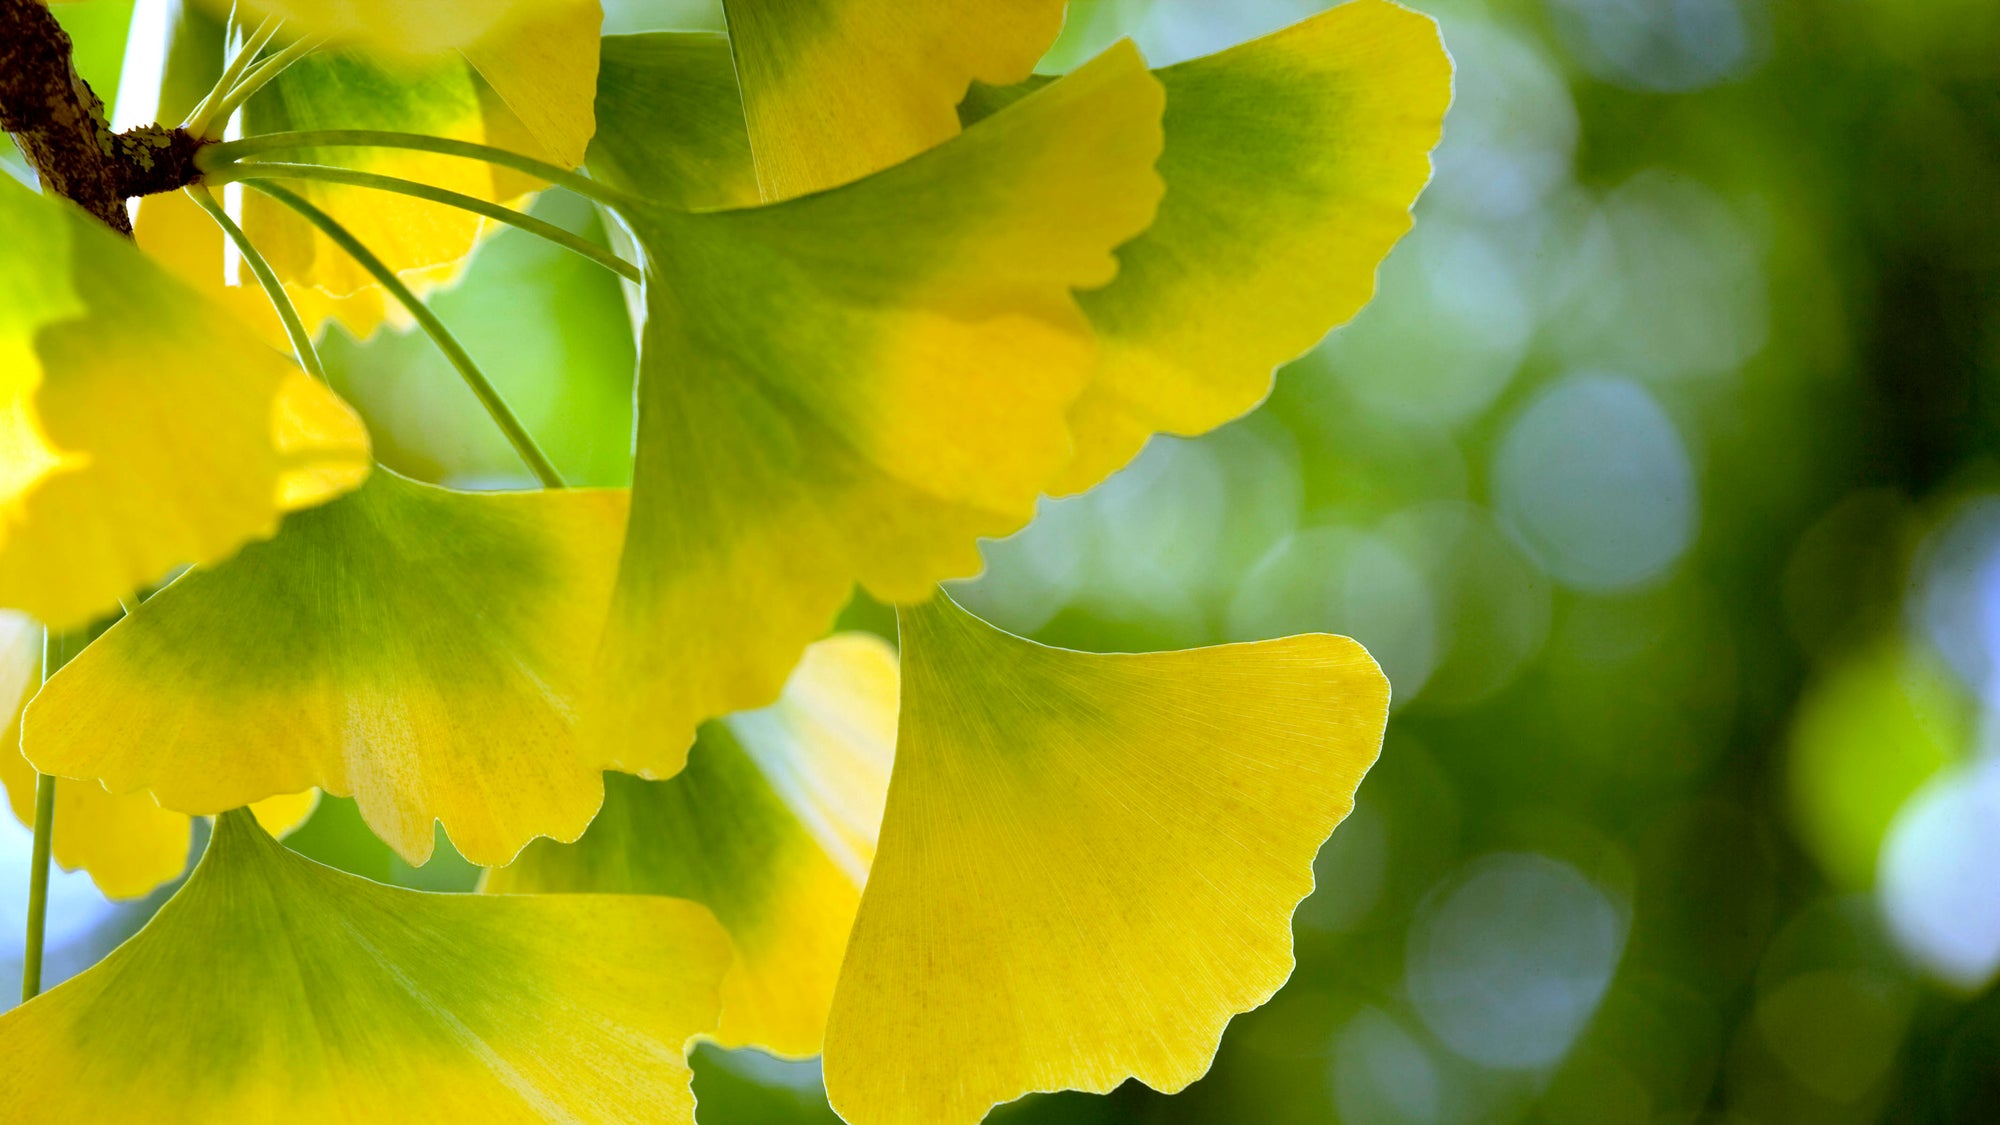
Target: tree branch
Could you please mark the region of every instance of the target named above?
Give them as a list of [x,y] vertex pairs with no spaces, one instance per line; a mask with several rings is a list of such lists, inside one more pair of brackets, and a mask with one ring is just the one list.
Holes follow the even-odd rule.
[[126,197],[173,190],[200,180],[193,158],[201,142],[184,131],[153,124],[116,135],[109,129],[102,102],[73,67],[71,40],[41,0],[0,0],[0,127],[15,135],[46,190],[70,199],[115,230],[130,235],[131,227],[124,203]]

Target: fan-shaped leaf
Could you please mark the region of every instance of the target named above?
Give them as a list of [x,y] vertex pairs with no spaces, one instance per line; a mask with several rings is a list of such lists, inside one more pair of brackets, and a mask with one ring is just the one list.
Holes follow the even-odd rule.
[[766,200],[786,199],[846,183],[900,162],[946,140],[960,131],[955,109],[973,79],[1001,85],[1022,80],[1061,30],[1064,0],[933,0],[917,5],[898,0],[724,0],[760,184]]
[[282,513],[323,502],[358,485],[369,469],[367,435],[358,418],[330,392],[250,335],[226,312],[167,276],[129,243],[67,204],[4,179],[0,185],[0,351],[0,605],[25,610],[58,630],[82,625],[180,564],[217,562],[251,539],[270,536]]
[[1322,635],[1172,653],[1103,656],[1048,648],[998,632],[940,596],[903,612],[903,692],[896,761],[877,855],[855,924],[826,1033],[826,1081],[836,1109],[856,1125],[975,1123],[993,1105],[1042,1089],[1108,1091],[1130,1076],[1167,1092],[1181,1089],[1206,1071],[1228,1019],[1267,1000],[1292,971],[1291,911],[1311,889],[1315,851],[1351,808],[1354,790],[1377,754],[1386,717],[1388,686],[1375,664],[1354,641]]
[[217,567],[192,571],[139,607],[54,676],[27,710],[22,750],[45,773],[102,781],[115,794],[147,789],[168,809],[204,814],[311,787],[354,798],[372,829],[414,865],[429,858],[438,819],[463,855],[479,864],[505,864],[536,834],[576,839],[602,800],[598,767],[580,757],[572,737],[577,698],[604,617],[626,501],[622,490],[496,494],[456,493],[380,472],[350,499],[289,519],[283,535]]
[[727,939],[705,909],[688,902],[640,896],[480,896],[431,894],[388,888],[323,867],[285,850],[240,811],[221,816],[208,852],[190,880],[141,933],[90,970],[0,1017],[0,1101],[16,1121],[341,1123],[694,1122],[686,1044],[715,1026],[718,981],[730,961]]
[[[1121,271],[1114,284],[1080,298],[1102,343],[1099,372],[1072,416],[1078,451],[1056,490],[1079,492],[1126,464],[1152,433],[1199,434],[1241,415],[1264,400],[1276,367],[1297,357],[1358,311],[1373,294],[1377,266],[1411,224],[1410,208],[1426,182],[1451,90],[1451,67],[1432,18],[1382,0],[1355,0],[1264,38],[1155,72],[1167,90],[1166,145],[1159,168],[1169,187],[1154,226],[1120,250]],[[1031,87],[975,90],[962,111],[973,121]]]
[[893,651],[873,635],[849,633],[811,646],[777,705],[705,725],[684,771],[668,781],[649,782],[621,774],[607,774],[605,806],[582,839],[570,846],[538,840],[512,865],[488,874],[487,892],[605,892],[661,894],[692,899],[710,907],[732,935],[738,958],[723,984],[723,1016],[717,1040],[725,1046],[754,1046],[787,1056],[817,1055],[846,939],[873,854],[887,785],[896,716],[897,671]]
[[857,580],[885,600],[921,599],[935,580],[978,570],[977,537],[1005,534],[1027,522],[1040,490],[1069,456],[1066,414],[1093,366],[1093,348],[1070,291],[1110,280],[1114,247],[1146,226],[1157,198],[1158,88],[1128,44],[945,145],[850,187],[757,209],[692,214],[660,206],[634,206],[626,216],[648,259],[633,508],[591,721],[607,762],[652,777],[677,772],[699,721],[772,701],[804,646],[824,633]]

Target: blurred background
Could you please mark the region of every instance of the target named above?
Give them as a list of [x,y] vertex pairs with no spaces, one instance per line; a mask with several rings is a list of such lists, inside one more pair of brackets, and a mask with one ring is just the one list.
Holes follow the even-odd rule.
[[[1457,95],[1416,228],[1387,261],[1375,303],[1282,377],[1265,409],[1200,441],[1157,439],[1133,467],[1089,495],[1048,504],[1027,532],[988,547],[989,572],[957,594],[996,624],[1053,643],[1098,650],[1174,648],[1324,629],[1361,638],[1390,671],[1397,701],[1382,759],[1318,864],[1319,888],[1297,914],[1298,974],[1269,1005],[1234,1022],[1211,1075],[1173,1099],[1131,1085],[1109,1097],[1041,1096],[994,1114],[1002,1122],[1757,1123],[2000,1120],[2000,507],[2000,3],[1968,0],[1417,0],[1440,20],[1458,67]],[[509,230],[488,241],[464,283],[434,302],[576,481],[616,485],[626,473],[632,346],[617,284],[588,265]],[[327,345],[339,385],[371,414],[385,461],[415,475],[467,485],[513,483],[518,464],[427,341],[391,332]],[[1203,54],[1311,14],[1311,0],[1108,0],[1076,4],[1050,70],[1130,34],[1157,64]],[[706,1122],[830,1122],[814,1066],[702,1049],[697,1086]],[[366,876],[444,891],[471,887],[477,871],[450,855],[413,870],[375,843],[348,802],[327,800],[292,846]],[[50,935],[55,976],[83,968],[139,925],[158,902],[108,905],[82,876],[57,877]],[[116,91],[133,4],[98,0],[58,7],[100,92]],[[711,4],[606,0],[609,31],[721,25]],[[28,832],[3,821],[0,881],[25,886]],[[0,895],[0,962],[19,959],[20,895]],[[598,220],[576,200],[548,196],[536,212],[585,231]],[[855,606],[849,624],[888,628],[879,607]]]

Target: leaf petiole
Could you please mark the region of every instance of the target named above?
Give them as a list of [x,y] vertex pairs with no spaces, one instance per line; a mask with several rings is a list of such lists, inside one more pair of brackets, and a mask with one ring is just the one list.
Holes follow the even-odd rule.
[[553,224],[480,198],[401,178],[324,165],[258,161],[228,164],[204,176],[208,183],[222,183],[293,179],[345,184],[401,194],[472,212],[516,227],[584,257],[630,281],[638,282],[644,277],[639,267],[597,244]]
[[196,184],[184,189],[191,199],[214,220],[236,247],[256,278],[281,321],[301,367],[310,375],[322,382],[326,381],[325,371],[310,336],[292,302],[272,268],[239,226],[204,184]]
[[624,208],[639,202],[635,197],[573,171],[500,148],[456,140],[402,132],[367,130],[327,130],[263,134],[207,146],[196,157],[197,166],[204,172],[221,172],[231,163],[247,156],[322,148],[349,147],[381,147],[431,152],[486,162],[526,173],[611,207]]
[[33,998],[41,991],[41,985],[50,861],[54,814],[56,777],[38,772],[36,776],[35,805],[21,996],[23,1002]]
[[437,316],[410,290],[403,280],[337,221],[306,200],[277,184],[264,181],[247,181],[247,185],[294,210],[345,251],[400,302],[459,373],[526,464],[547,489],[567,487],[559,473],[487,377]]

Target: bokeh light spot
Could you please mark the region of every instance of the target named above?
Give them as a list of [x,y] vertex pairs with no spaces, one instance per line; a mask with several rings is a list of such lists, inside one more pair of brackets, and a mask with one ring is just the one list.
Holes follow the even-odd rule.
[[1877,891],[1896,942],[1915,962],[1946,983],[1971,992],[1987,985],[2000,969],[2000,760],[1988,760],[1942,775],[1917,793],[1896,818],[1884,847]]
[[1588,374],[1566,379],[1543,390],[1513,421],[1499,445],[1494,462],[1494,486],[1501,517],[1558,580],[1584,591],[1609,592],[1639,585],[1667,571],[1689,547],[1696,528],[1698,503],[1691,459],[1671,418],[1646,389],[1629,379]]
[[1532,853],[1503,853],[1478,859],[1433,895],[1413,925],[1406,953],[1409,991],[1428,1029],[1456,1052],[1475,1063],[1502,1069],[1538,1069],[1560,1061],[1595,1012],[1621,956],[1625,927],[1620,912],[1598,888],[1567,864]]

